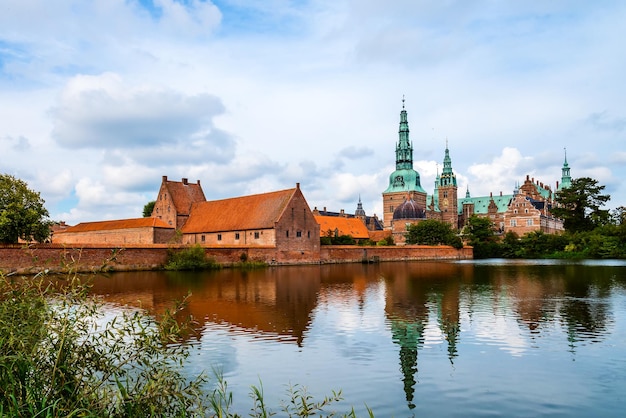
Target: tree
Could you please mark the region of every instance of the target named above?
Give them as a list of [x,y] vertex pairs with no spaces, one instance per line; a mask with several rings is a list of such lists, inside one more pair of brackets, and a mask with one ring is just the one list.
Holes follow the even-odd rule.
[[16,243],[20,240],[43,242],[50,236],[50,228],[52,223],[48,218],[49,214],[39,193],[31,190],[24,181],[7,174],[0,174],[0,243]]
[[434,245],[450,245],[456,248],[462,248],[462,242],[453,230],[450,224],[446,222],[442,222],[434,219],[430,219],[422,221],[417,224],[413,224],[409,226],[406,236],[406,243],[409,244]]
[[609,211],[600,208],[610,199],[610,195],[604,195],[600,193],[605,189],[605,185],[599,186],[597,181],[588,177],[572,179],[571,187],[563,188],[556,196],[557,207],[551,210],[552,215],[556,217],[564,220],[564,228],[569,232],[589,231],[599,226],[607,224],[610,220]]
[[143,211],[143,217],[150,217],[152,214],[156,201],[150,201],[144,206]]
[[500,251],[496,239],[493,222],[488,218],[472,215],[469,219],[467,224],[464,229],[463,233],[468,237],[468,243],[474,247],[473,253],[475,258],[485,258],[496,257],[500,255]]

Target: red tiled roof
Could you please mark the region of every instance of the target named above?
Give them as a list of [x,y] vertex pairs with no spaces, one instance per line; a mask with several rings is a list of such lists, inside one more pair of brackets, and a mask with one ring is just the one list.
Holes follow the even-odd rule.
[[356,239],[365,239],[369,238],[369,231],[361,219],[357,218],[350,218],[330,216],[315,215],[314,217],[320,226],[320,237],[326,236],[329,230],[334,232],[336,228],[339,235],[349,235]]
[[160,219],[151,217],[147,217],[143,218],[139,218],[119,220],[115,220],[80,223],[74,226],[68,228],[62,231],[56,232],[56,234],[79,232],[110,230],[120,229],[141,228],[145,227],[166,228],[171,229],[172,227]]
[[189,218],[182,229],[182,233],[194,233],[261,229],[273,228],[297,189],[288,189],[280,191],[213,201],[198,202],[193,204]]
[[189,214],[192,204],[196,202],[203,202],[207,200],[199,183],[188,183],[166,180],[164,183],[173,202],[177,213],[180,215],[184,215]]

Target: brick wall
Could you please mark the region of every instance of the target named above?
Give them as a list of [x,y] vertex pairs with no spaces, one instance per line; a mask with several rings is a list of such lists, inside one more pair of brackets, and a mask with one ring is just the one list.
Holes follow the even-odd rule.
[[[0,271],[7,273],[11,272],[24,273],[36,273],[43,270],[54,272],[67,271],[97,271],[101,269],[118,271],[159,269],[167,260],[168,250],[185,248],[185,246],[156,244],[149,247],[139,246],[126,246],[122,249],[118,247],[97,245],[83,245],[79,248],[72,248],[57,244],[39,244],[28,246],[0,246]],[[470,246],[457,251],[451,247],[406,246],[395,247],[322,246],[320,252],[305,252],[297,250],[277,250],[273,247],[235,247],[221,248],[211,247],[205,248],[206,255],[223,264],[235,263],[241,260],[241,255],[245,253],[249,261],[263,261],[269,264],[306,264],[360,262],[364,260],[394,261],[417,260],[444,260],[472,259],[473,252]]]
[[63,233],[53,235],[53,242],[57,244],[90,244],[110,246],[115,245],[121,245],[162,243],[166,243],[175,236],[175,230],[161,228],[146,227],[142,228],[132,228],[94,231]]

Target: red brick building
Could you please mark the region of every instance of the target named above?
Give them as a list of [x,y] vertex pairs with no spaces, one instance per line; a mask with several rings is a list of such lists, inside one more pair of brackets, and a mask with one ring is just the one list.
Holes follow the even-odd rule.
[[280,251],[319,252],[320,240],[320,226],[316,221],[297,183],[296,188],[273,192],[213,201],[197,202],[192,205],[189,218],[181,230],[184,244],[200,244],[206,246],[240,246],[244,247],[265,246],[274,247]]
[[72,244],[97,244],[120,245],[166,243],[173,239],[175,235],[175,228],[167,224],[158,218],[147,217],[131,219],[90,222],[81,223],[57,232],[53,236],[53,243]]
[[162,181],[155,204],[151,216],[162,220],[167,224],[177,229],[181,229],[189,217],[192,204],[198,202],[204,202],[206,199],[199,180],[195,183],[189,183],[187,178],[183,178],[181,182],[169,180],[167,176],[163,176]]

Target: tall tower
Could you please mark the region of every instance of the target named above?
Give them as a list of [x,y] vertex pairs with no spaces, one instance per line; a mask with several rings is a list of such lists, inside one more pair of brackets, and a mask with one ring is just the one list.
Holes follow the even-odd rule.
[[454,229],[458,229],[458,192],[456,175],[454,173],[452,169],[451,159],[449,154],[448,143],[446,139],[445,157],[444,157],[442,174],[439,176],[436,191],[438,194],[438,198],[439,208],[441,212],[442,221],[449,223]]
[[558,186],[556,191],[559,191],[563,189],[563,188],[567,188],[571,186],[571,182],[570,169],[567,160],[566,149],[564,149],[565,153],[564,162],[562,168],[562,174],[561,181]]
[[395,151],[396,157],[396,170],[389,177],[389,184],[387,188],[383,193],[383,220],[385,229],[390,229],[394,211],[399,206],[408,198],[412,198],[420,208],[426,209],[426,192],[421,186],[419,173],[413,169],[413,146],[409,139],[409,129],[407,115],[403,96],[402,103],[402,109],[400,113],[399,138]]

